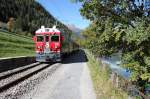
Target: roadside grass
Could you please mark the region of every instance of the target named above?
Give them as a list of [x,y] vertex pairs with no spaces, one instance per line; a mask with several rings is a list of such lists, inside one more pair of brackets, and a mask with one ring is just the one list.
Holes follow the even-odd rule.
[[99,66],[103,64],[97,61],[96,60],[94,56],[87,50],[85,50],[85,52],[87,56],[88,60],[88,64],[90,71],[91,76],[93,81],[94,86],[97,97],[97,99],[128,99],[128,97],[127,93],[121,90],[122,89],[115,88],[110,79],[109,80],[109,76],[110,70],[106,68],[107,69],[102,70]]
[[7,57],[22,56],[34,56],[34,41],[33,43],[32,38],[26,36],[20,35],[18,35],[14,33],[2,31],[0,31],[0,55],[1,59],[3,57]]

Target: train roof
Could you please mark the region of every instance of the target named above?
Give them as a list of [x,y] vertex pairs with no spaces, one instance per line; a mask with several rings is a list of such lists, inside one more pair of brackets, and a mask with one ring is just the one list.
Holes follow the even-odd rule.
[[35,32],[37,34],[48,32],[60,32],[56,27],[56,26],[51,27],[53,28],[45,28],[44,26],[40,26],[42,27]]

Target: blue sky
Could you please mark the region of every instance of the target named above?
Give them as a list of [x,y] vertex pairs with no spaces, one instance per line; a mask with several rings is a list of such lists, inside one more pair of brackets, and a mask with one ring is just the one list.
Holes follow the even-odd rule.
[[90,22],[81,16],[79,10],[82,6],[82,4],[80,3],[72,3],[68,0],[36,0],[42,5],[43,5],[44,8],[49,12],[56,18],[62,22],[62,23],[67,24],[73,24],[77,27],[81,29],[82,29],[86,28],[89,24]]

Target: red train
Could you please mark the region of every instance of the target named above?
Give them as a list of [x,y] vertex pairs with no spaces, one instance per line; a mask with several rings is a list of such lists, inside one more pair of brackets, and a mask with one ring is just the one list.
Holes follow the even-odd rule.
[[36,59],[36,61],[43,62],[60,62],[62,60],[63,56],[72,52],[79,49],[79,46],[71,40],[72,35],[70,34],[72,33],[67,33],[59,31],[56,27],[57,26],[53,26],[53,28],[45,28],[44,26],[40,26],[42,27],[35,32],[35,37],[34,35],[33,39],[35,43]]

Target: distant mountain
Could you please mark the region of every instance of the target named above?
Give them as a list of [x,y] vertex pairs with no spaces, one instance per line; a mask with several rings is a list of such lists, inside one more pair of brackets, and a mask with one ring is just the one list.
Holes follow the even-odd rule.
[[68,24],[67,27],[79,36],[81,36],[80,33],[82,30],[74,25],[75,24]]

